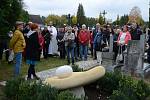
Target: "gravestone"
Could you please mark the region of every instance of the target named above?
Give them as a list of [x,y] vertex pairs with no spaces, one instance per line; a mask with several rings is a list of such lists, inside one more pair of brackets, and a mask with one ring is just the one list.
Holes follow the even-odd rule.
[[102,52],[102,58],[105,59],[111,59],[112,60],[114,55],[113,50],[113,35],[111,33],[109,41],[109,52]]
[[127,74],[135,75],[137,76],[142,75],[143,78],[143,71],[144,59],[145,43],[145,35],[141,35],[140,40],[133,40],[129,41],[127,48],[127,50],[124,54],[124,67],[122,67],[122,71],[126,73]]

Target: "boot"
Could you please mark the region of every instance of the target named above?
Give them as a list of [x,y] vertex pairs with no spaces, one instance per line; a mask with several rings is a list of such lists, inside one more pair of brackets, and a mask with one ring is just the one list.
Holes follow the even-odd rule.
[[33,65],[32,70],[32,74],[34,79],[39,80],[40,79],[35,73],[35,65]]
[[28,75],[27,80],[31,80],[32,68],[32,66],[30,64],[28,71]]

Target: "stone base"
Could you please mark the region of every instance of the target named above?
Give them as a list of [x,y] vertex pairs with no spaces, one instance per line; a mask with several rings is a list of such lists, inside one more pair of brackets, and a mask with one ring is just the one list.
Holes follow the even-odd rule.
[[81,86],[82,87],[78,87],[69,89],[71,93],[74,93],[72,94],[78,98],[83,99],[84,99],[85,95],[85,92],[83,87]]

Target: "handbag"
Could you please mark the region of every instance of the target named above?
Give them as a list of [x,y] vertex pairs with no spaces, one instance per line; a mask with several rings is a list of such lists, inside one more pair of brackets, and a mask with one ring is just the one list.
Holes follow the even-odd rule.
[[14,58],[14,54],[13,50],[11,50],[9,55],[8,59],[9,63],[11,60],[12,62]]

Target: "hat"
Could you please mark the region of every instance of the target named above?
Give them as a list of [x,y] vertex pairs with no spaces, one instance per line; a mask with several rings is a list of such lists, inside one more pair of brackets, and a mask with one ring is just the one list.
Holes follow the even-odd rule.
[[16,21],[16,26],[23,24],[25,24],[21,21]]

